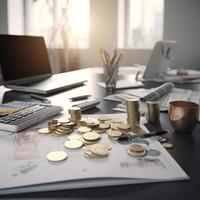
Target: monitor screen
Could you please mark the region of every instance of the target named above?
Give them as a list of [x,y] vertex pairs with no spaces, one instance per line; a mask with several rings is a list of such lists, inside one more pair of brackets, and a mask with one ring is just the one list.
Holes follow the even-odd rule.
[[51,75],[51,70],[47,51],[43,37],[27,36],[2,35],[0,35],[0,62],[3,81],[9,83],[15,82],[17,83],[29,81],[30,83],[31,78],[36,80],[42,77]]

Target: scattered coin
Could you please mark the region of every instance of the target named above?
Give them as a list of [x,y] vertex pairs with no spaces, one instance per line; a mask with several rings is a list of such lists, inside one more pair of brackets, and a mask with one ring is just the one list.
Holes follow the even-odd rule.
[[110,125],[108,124],[103,123],[99,123],[99,124],[98,128],[102,129],[106,129],[110,128]]
[[130,125],[126,123],[118,123],[117,126],[119,129],[124,130],[129,130],[130,129]]
[[138,144],[131,144],[129,147],[130,150],[136,152],[143,152],[145,150],[143,146]]
[[91,130],[94,132],[98,133],[102,133],[106,132],[107,129],[103,129],[98,127],[95,127]]
[[47,156],[46,156],[49,161],[57,162],[60,161],[64,160],[68,157],[66,153],[62,151],[54,151],[49,153],[48,152]]
[[41,134],[49,134],[50,132],[48,128],[42,128],[37,131]]
[[173,148],[173,145],[170,143],[162,143],[162,146],[167,149],[169,149]]
[[86,133],[91,131],[92,129],[90,127],[82,126],[80,127],[76,130],[80,133]]
[[110,117],[103,115],[101,116],[100,117],[99,115],[98,120],[104,122],[110,120]]
[[167,138],[166,137],[162,137],[157,140],[162,143],[163,143],[167,141]]
[[90,145],[83,147],[84,152],[84,156],[88,158],[101,158],[107,156],[108,156],[109,152],[111,149],[109,145],[105,144],[92,144],[94,145]]
[[65,142],[64,146],[67,148],[74,149],[79,148],[83,146],[83,142],[80,140],[69,140]]
[[97,133],[93,132],[87,132],[89,133],[85,133],[83,136],[84,139],[90,141],[98,140],[101,136]]
[[158,135],[154,135],[156,136],[151,136],[151,138],[156,140],[160,140],[162,137]]
[[89,118],[85,120],[85,122],[86,126],[93,127],[98,126],[99,125],[99,121],[97,119],[93,118]]
[[129,146],[128,153],[130,155],[136,157],[140,157],[145,155],[146,154],[146,150],[145,149],[142,145],[138,144],[132,144]]
[[147,155],[150,156],[157,156],[161,155],[161,152],[156,149],[150,149],[147,151]]
[[108,133],[108,136],[115,138],[120,136],[123,134],[119,131],[115,130],[110,130],[112,131],[108,131],[107,135]]
[[128,150],[128,154],[135,157],[140,157],[144,156],[146,152],[145,151],[141,152],[137,152],[131,151],[129,148]]
[[91,145],[97,143],[99,140],[90,141],[86,140],[83,138],[81,139],[84,145]]

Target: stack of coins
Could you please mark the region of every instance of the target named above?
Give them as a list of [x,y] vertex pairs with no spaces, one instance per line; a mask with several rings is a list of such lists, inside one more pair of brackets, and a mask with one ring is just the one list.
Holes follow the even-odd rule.
[[109,145],[105,144],[92,144],[94,145],[89,145],[85,147],[83,147],[84,152],[84,156],[88,158],[102,158],[108,156],[109,152],[111,149]]
[[82,141],[84,145],[89,145],[97,143],[100,139],[101,137],[98,133],[94,132],[88,132],[84,134],[83,133]]
[[68,112],[69,112],[71,119],[71,121],[76,123],[81,120],[81,108],[79,107],[74,107],[76,106],[69,108]]
[[138,144],[132,144],[129,146],[128,153],[130,156],[138,157],[141,157],[145,155],[146,151],[144,147],[142,145]]
[[149,101],[146,103],[147,107],[147,111],[146,115],[147,121],[151,124],[155,124],[159,123],[160,112],[159,109],[159,103],[154,101],[155,102],[151,101]]
[[89,127],[96,127],[100,124],[99,123],[98,119],[92,118],[88,118],[86,119],[85,120],[85,125]]
[[105,123],[100,122],[98,126],[93,128],[92,130],[95,132],[99,133],[103,133],[107,131],[106,130],[110,128],[110,125]]
[[117,124],[117,127],[121,132],[125,133],[129,131],[131,127],[129,124],[122,122]]
[[127,121],[129,125],[130,125],[132,130],[133,130],[135,126],[139,126],[140,122],[139,104],[139,101],[134,99],[128,99],[126,100],[127,116]]
[[109,139],[112,139],[110,140],[115,139],[121,136],[122,134],[120,131],[116,130],[111,130],[107,132]]
[[56,120],[51,120],[53,121],[49,121],[48,124],[48,129],[50,133],[55,131],[57,129],[58,125],[58,121]]

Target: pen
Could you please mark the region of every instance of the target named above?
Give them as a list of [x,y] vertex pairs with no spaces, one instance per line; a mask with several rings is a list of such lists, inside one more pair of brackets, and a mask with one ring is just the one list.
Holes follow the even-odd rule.
[[30,98],[31,97],[35,99],[40,100],[43,102],[50,103],[51,101],[46,98],[39,95],[34,94],[30,94]]
[[71,97],[70,99],[73,101],[83,100],[86,99],[92,95],[80,95],[82,96]]
[[162,135],[170,132],[167,130],[159,130],[161,131],[157,131],[146,133],[145,133],[138,135],[133,135],[129,134],[120,136],[118,139],[118,141],[128,141],[126,140],[130,141],[136,138],[146,138],[157,135]]

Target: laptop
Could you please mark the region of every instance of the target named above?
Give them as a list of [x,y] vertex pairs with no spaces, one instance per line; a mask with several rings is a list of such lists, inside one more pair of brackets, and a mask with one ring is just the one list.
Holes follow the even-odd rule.
[[47,94],[56,93],[60,91],[73,88],[82,85],[86,80],[82,77],[74,76],[72,72],[57,74],[53,75],[52,72],[49,61],[48,56],[46,45],[43,37],[31,36],[5,35],[0,35],[0,63],[3,85],[8,88],[18,91],[28,92],[30,93]]
[[164,79],[166,78],[166,73],[169,68],[170,68],[172,63],[173,63],[176,44],[176,41],[158,41],[155,45],[152,52],[143,76],[143,81],[153,81],[159,79],[163,80]]

